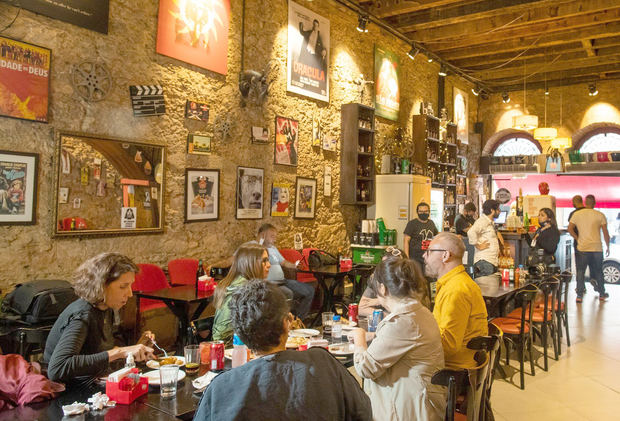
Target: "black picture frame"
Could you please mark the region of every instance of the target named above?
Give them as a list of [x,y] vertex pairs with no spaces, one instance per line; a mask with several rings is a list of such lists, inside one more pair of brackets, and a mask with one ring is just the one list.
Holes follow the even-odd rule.
[[[39,154],[33,153],[0,150],[0,225],[35,225],[38,196],[38,174]],[[25,185],[25,193],[23,189]]]
[[[295,201],[295,207],[294,218],[299,219],[314,219],[316,215],[317,180],[314,178],[302,177],[296,176]],[[309,187],[311,196],[308,202],[307,198],[308,187]],[[308,210],[307,207],[308,203],[310,206]],[[302,199],[302,193],[304,196]]]
[[[235,215],[236,219],[262,219],[264,215],[264,183],[265,179],[264,174],[264,169],[252,167],[238,166],[237,171],[235,210]],[[257,189],[260,182],[260,193]],[[260,208],[255,207],[260,202]]]
[[[184,223],[212,221],[219,220],[220,214],[220,169],[213,169],[186,168],[185,172],[184,209]],[[208,200],[203,196],[208,196],[212,203],[212,210],[207,212],[209,205]],[[205,177],[204,181],[206,185],[200,186],[201,177]],[[203,213],[198,210],[202,208],[206,209]]]

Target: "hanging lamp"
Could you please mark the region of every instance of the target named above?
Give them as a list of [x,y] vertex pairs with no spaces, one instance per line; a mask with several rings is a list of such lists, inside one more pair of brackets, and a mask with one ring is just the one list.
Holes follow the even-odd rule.
[[[553,149],[557,149],[564,153],[564,150],[572,147],[572,137],[557,137],[551,141],[551,146]],[[560,110],[560,127],[562,127],[563,113],[563,91],[560,94],[561,99]]]
[[538,128],[538,117],[534,115],[527,114],[526,101],[526,62],[524,59],[524,105],[523,110],[524,114],[517,116],[513,116],[513,128],[518,130],[522,130],[529,131]]
[[[544,95],[544,122],[545,127],[535,128],[533,135],[534,139],[540,141],[544,141],[548,142],[551,141],[557,137],[557,129],[551,127],[547,127],[547,105],[548,95]],[[546,79],[546,72],[545,75],[545,92],[547,92]]]

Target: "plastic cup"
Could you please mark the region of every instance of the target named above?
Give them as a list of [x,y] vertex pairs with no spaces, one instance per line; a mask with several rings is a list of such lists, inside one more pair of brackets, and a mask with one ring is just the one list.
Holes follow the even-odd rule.
[[179,370],[179,366],[175,365],[165,365],[159,368],[160,380],[160,396],[163,398],[172,398],[176,396],[177,390],[177,386]]
[[201,354],[199,345],[189,345],[184,347],[185,366],[185,370],[188,375],[196,374],[199,371],[201,362]]

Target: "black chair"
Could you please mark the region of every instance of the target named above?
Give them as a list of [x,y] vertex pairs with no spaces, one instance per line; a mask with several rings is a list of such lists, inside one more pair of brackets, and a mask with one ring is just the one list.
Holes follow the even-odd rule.
[[188,336],[193,338],[193,343],[198,343],[202,341],[212,341],[212,332],[214,321],[214,316],[194,320],[190,322],[189,331],[190,335]]
[[558,349],[557,345],[559,336],[556,323],[556,315],[555,311],[560,283],[557,278],[552,278],[541,283],[539,287],[542,291],[544,295],[544,301],[538,308],[534,310],[532,322],[534,322],[535,332],[539,333],[542,340],[544,359],[544,370],[548,372],[548,337],[551,336],[554,352],[555,360],[558,361]]
[[488,355],[488,366],[482,389],[479,395],[474,397],[476,403],[479,401],[479,413],[478,420],[483,421],[486,419],[486,413],[490,408],[490,400],[491,388],[501,338],[501,332],[494,324],[489,324],[489,335],[472,338],[467,344],[467,348],[479,351],[485,351]]
[[431,384],[446,386],[448,389],[446,411],[444,419],[446,421],[453,421],[457,418],[462,419],[468,419],[464,415],[456,412],[456,403],[458,395],[457,389],[467,383],[468,371],[464,369],[462,370],[453,370],[443,369],[434,374],[431,380]]
[[566,336],[567,346],[571,347],[568,320],[567,314],[569,286],[572,278],[572,274],[566,270],[559,276],[560,284],[558,291],[556,309],[555,308],[557,326],[558,338],[557,337],[558,343],[557,347],[558,349],[558,355],[561,355],[561,345],[563,333],[562,327],[564,327]]

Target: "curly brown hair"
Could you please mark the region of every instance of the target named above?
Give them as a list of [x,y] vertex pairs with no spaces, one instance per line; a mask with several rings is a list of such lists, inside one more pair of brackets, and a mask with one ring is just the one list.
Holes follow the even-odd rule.
[[138,273],[140,268],[127,256],[117,253],[106,252],[95,256],[82,263],[75,273],[73,280],[73,286],[75,291],[78,296],[93,305],[98,305],[104,301],[104,290],[106,286],[117,279],[124,274],[129,272]]

